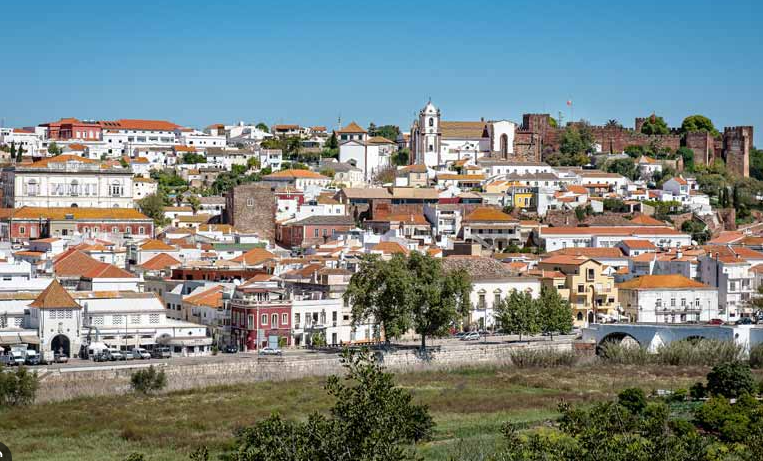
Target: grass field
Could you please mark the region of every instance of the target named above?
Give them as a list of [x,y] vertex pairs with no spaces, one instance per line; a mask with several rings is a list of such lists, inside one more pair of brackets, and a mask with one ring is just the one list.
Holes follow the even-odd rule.
[[[117,395],[109,398],[91,398],[44,404],[3,411],[0,415],[0,438],[19,460],[59,460],[84,461],[123,460],[130,452],[142,452],[151,461],[187,460],[189,451],[206,444],[214,454],[221,452],[231,440],[235,429],[252,423],[276,411],[289,418],[303,418],[312,411],[324,411],[333,403],[323,390],[321,377],[284,382],[272,382],[209,388],[146,397]],[[411,390],[419,402],[428,404],[437,424],[433,440],[420,446],[419,451],[427,459],[447,459],[447,454],[462,450],[470,453],[490,449],[501,442],[500,427],[509,420],[531,426],[553,418],[560,400],[583,404],[609,398],[625,387],[639,386],[647,390],[685,388],[704,377],[708,369],[700,367],[628,366],[597,365],[589,368],[567,367],[544,369],[489,368],[470,368],[447,372],[421,372],[396,375],[398,384]]]

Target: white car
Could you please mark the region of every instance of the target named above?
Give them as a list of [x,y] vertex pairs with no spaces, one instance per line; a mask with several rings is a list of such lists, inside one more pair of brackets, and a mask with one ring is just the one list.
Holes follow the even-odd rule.
[[110,358],[113,361],[119,361],[126,360],[126,358],[124,354],[120,351],[116,349],[111,349],[109,350]]
[[481,337],[479,333],[477,332],[469,332],[460,338],[461,341],[472,341],[479,340]]
[[146,350],[142,348],[135,348],[131,350],[131,355],[133,359],[149,359],[151,358],[151,354]]
[[276,355],[278,356],[282,355],[282,351],[279,349],[275,349],[270,347],[267,347],[260,349],[258,353],[261,355]]

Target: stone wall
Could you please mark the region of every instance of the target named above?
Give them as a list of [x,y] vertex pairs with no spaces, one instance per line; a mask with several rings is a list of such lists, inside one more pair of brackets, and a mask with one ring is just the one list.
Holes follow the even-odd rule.
[[258,234],[260,238],[266,239],[272,242],[275,238],[275,217],[277,204],[273,190],[270,185],[262,183],[254,183],[234,187],[226,194],[226,207],[225,211],[226,223],[230,224],[240,231]]
[[749,159],[750,151],[753,146],[753,126],[738,126],[736,127],[725,127],[723,134],[723,154],[728,172],[735,175],[743,177],[749,177]]
[[[165,371],[168,381],[167,391],[173,391],[211,386],[263,381],[280,381],[315,376],[326,376],[343,372],[338,355],[331,353],[323,354],[317,353],[303,356],[270,357],[264,358],[241,356],[233,359],[229,356],[201,363],[176,362],[168,361],[158,365]],[[430,357],[421,357],[416,350],[399,351],[386,354],[377,353],[377,357],[391,371],[402,372],[449,369],[480,365],[509,365],[511,352],[519,348],[573,350],[573,342],[569,340],[556,340],[525,343],[471,344],[443,347],[441,351],[432,352]],[[80,397],[122,394],[130,391],[129,383],[131,373],[146,364],[134,363],[129,367],[117,367],[105,366],[91,371],[86,368],[49,370],[41,373],[41,384],[38,394],[38,402],[67,400]]]

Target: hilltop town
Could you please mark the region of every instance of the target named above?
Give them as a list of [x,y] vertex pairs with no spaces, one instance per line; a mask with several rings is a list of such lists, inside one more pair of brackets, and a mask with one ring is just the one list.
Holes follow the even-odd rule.
[[715,128],[709,119],[695,114],[673,129],[657,115],[637,118],[632,129],[612,120],[598,127],[581,120],[561,126],[548,114],[524,114],[521,124],[506,120],[449,121],[430,100],[406,133],[392,125],[362,127],[355,122],[339,127],[251,124],[212,124],[200,130],[157,120],[92,121],[68,118],[24,128],[3,128],[0,132],[2,159],[0,342],[7,352],[20,343],[45,363],[90,360],[102,350],[130,356],[133,349],[162,350],[172,356],[207,356],[222,351],[282,350],[374,343],[390,338],[373,317],[356,318],[345,293],[365,257],[372,255],[383,261],[417,252],[441,260],[444,269],[463,268],[472,282],[468,313],[449,330],[492,334],[502,329],[495,312],[513,290],[539,296],[544,286],[554,290],[569,304],[575,329],[610,323],[757,323],[763,316],[756,306],[763,275],[763,228],[760,205],[763,155],[753,147],[752,126]]

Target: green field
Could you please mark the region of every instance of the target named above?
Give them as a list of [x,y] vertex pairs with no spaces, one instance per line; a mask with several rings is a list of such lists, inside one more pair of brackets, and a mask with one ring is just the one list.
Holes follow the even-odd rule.
[[[232,432],[277,411],[288,418],[303,418],[312,411],[324,411],[333,403],[323,390],[323,378],[311,378],[284,382],[256,383],[176,392],[154,396],[117,395],[107,398],[88,398],[7,410],[0,413],[0,440],[10,447],[16,460],[60,460],[83,461],[123,460],[130,452],[141,452],[151,461],[187,460],[189,451],[206,444],[212,453],[220,453],[232,439]],[[428,404],[437,424],[433,440],[417,447],[426,459],[446,459],[449,453],[486,451],[501,442],[500,427],[506,420],[533,426],[553,418],[560,399],[580,404],[610,398],[625,387],[639,386],[647,390],[684,388],[703,378],[708,369],[700,367],[674,367],[654,366],[634,367],[597,365],[592,367],[566,367],[549,369],[469,368],[447,372],[420,372],[397,375],[397,382],[415,394],[416,400]]]

